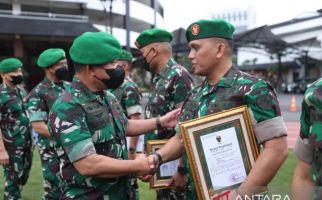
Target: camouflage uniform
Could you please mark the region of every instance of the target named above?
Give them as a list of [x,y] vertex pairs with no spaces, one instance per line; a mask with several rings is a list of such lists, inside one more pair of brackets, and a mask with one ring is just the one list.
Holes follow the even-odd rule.
[[[136,114],[142,114],[142,110],[141,103],[142,95],[140,92],[138,87],[134,81],[128,76],[129,77],[126,77],[123,83],[120,87],[116,89],[111,91],[114,95],[119,101],[123,109],[124,114],[129,118],[131,115]],[[135,178],[131,178],[131,184],[130,199],[132,200],[139,199],[139,192],[138,188],[137,179]]]
[[[219,81],[216,85],[212,86],[208,84],[207,80],[200,86],[194,89],[184,103],[182,112],[179,119],[181,121],[185,121],[204,116],[243,105],[247,105],[251,115],[254,130],[258,144],[260,144],[268,140],[286,135],[286,128],[282,118],[277,98],[273,88],[263,80],[251,76],[232,67]],[[183,157],[184,164],[188,168],[189,174],[188,182],[189,184],[187,195],[187,199],[197,199],[195,187],[189,167],[186,152],[184,152]]]
[[313,199],[322,199],[322,192],[321,188],[322,184],[322,155],[321,151],[322,143],[321,144],[322,136],[322,79],[319,79],[310,86],[305,93],[302,103],[302,110],[300,122],[301,127],[300,130],[300,135],[295,146],[294,150],[299,159],[303,161],[312,165],[312,178],[317,189]]
[[49,130],[54,139],[55,146],[60,164],[60,175],[62,178],[62,194],[61,199],[76,199],[80,200],[85,199],[92,200],[107,199],[114,200],[128,199],[129,180],[127,176],[106,179],[83,176],[74,168],[73,163],[83,158],[93,154],[98,154],[117,159],[127,159],[127,155],[125,131],[128,124],[128,120],[122,111],[122,109],[115,97],[107,91],[94,93],[78,80],[75,76],[71,86],[62,97],[58,99],[52,108],[49,118],[48,124]]
[[116,89],[111,91],[114,95],[119,101],[123,109],[124,114],[128,117],[132,115],[137,113],[142,114],[142,110],[141,103],[142,95],[139,90],[138,86],[136,84],[130,77],[126,77],[123,83],[120,87]]
[[[38,84],[29,94],[27,100],[27,107],[29,114],[30,118],[30,122],[45,121],[43,122],[47,123],[48,114],[52,106],[58,97],[62,95],[69,84],[67,82],[63,81],[58,84],[56,84],[45,77],[43,81]],[[43,199],[59,199],[60,189],[60,182],[58,176],[59,165],[53,144],[53,140],[43,136],[39,134],[38,138],[37,143],[42,165],[42,169],[44,180],[44,194]]]
[[[190,75],[188,71],[182,66],[178,64],[171,58],[168,62],[165,68],[158,74],[153,78],[148,99],[148,102],[145,111],[146,118],[150,118],[154,117],[161,116],[174,109],[180,107],[188,94],[192,88],[192,80]],[[175,135],[175,129],[169,129],[163,128],[155,131],[156,132],[150,133],[145,135],[145,141],[152,140],[164,139],[168,139]],[[163,190],[157,190],[157,199],[183,199],[184,197],[183,193],[176,192],[172,192],[172,190],[167,189]]]
[[17,87],[14,90],[4,83],[0,87],[0,116],[1,128],[3,136],[4,145],[8,153],[10,162],[8,166],[4,166],[4,175],[6,180],[5,184],[4,193],[4,200],[10,199],[11,200],[21,199],[21,190],[23,185],[25,185],[28,179],[32,161],[32,138],[29,125],[29,121],[27,115],[25,107],[24,109],[23,98],[27,95],[24,89]]

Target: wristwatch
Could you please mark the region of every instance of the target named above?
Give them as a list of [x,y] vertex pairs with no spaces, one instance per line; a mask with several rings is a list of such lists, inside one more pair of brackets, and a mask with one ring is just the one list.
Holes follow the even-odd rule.
[[129,147],[129,152],[132,154],[136,153],[136,148],[132,147]]
[[184,175],[188,174],[188,170],[183,166],[178,166],[177,171],[180,175]]
[[156,120],[157,129],[162,129],[161,121],[160,120],[160,116],[158,116],[157,115]]
[[163,164],[163,160],[161,156],[158,152],[154,152],[153,155],[155,155],[157,157],[158,161],[158,167]]

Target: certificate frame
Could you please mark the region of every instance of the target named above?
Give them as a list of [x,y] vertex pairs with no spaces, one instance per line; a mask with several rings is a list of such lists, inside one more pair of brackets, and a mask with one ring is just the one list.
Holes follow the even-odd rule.
[[[179,126],[185,149],[194,181],[197,193],[199,199],[203,199],[207,200],[213,199],[228,191],[238,188],[238,187],[249,173],[259,155],[259,150],[253,130],[250,115],[247,106],[241,106],[213,114],[188,121],[179,123]],[[219,168],[214,170],[208,166],[214,167],[213,162],[208,165],[209,159],[209,155],[219,155],[219,153],[211,154],[214,149],[213,148],[209,149],[209,145],[205,149],[203,144],[207,144],[202,140],[208,136],[216,136],[213,144],[208,142],[207,143],[219,148],[222,138],[228,138],[228,136],[220,135],[219,133],[226,134],[222,131],[229,130],[234,130],[236,134],[235,139],[235,143],[232,142],[228,144],[238,144],[238,148],[234,148],[240,150],[240,154],[235,154],[240,156],[239,163],[243,163],[244,170],[240,166],[243,176],[232,174],[241,177],[238,184],[233,184],[229,186],[218,187],[214,188],[215,182],[214,180],[220,180],[215,178],[214,174],[221,170],[224,171],[227,169],[216,167]],[[214,163],[219,163],[218,157],[213,160]],[[235,181],[239,179],[234,177],[233,178],[229,177],[230,180]],[[206,155],[205,151],[207,152],[211,152]]]
[[[150,189],[159,189],[174,188],[167,185],[170,183],[172,176],[162,177],[161,175],[160,166],[156,171],[154,175],[152,177],[150,181]],[[156,151],[166,144],[168,140],[148,140],[147,143],[147,153],[150,154],[154,153]],[[165,164],[167,163],[162,163]]]

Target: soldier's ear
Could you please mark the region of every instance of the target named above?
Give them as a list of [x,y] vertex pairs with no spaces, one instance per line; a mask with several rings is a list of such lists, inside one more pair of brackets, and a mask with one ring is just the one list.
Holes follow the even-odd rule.
[[217,47],[217,51],[216,58],[221,58],[224,54],[226,46],[224,43],[219,43]]

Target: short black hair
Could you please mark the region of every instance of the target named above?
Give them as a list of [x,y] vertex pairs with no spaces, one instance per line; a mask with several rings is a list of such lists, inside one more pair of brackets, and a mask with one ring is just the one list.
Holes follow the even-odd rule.
[[231,50],[232,51],[233,51],[234,45],[234,41],[229,39],[226,39],[228,46]]
[[73,62],[73,64],[75,72],[77,72],[82,71],[80,70],[87,66],[86,64],[82,64],[75,62]]

